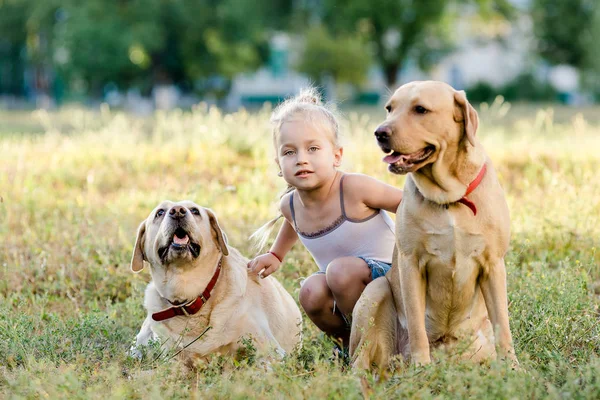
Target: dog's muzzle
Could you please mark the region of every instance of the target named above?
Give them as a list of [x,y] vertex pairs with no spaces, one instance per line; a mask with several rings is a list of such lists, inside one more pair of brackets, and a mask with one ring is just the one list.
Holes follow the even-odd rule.
[[385,153],[389,153],[391,150],[390,139],[392,132],[390,128],[386,126],[382,125],[377,128],[374,133],[378,144]]
[[185,257],[188,253],[191,254],[192,258],[197,258],[200,253],[200,245],[191,239],[186,229],[182,226],[181,221],[177,221],[177,227],[168,235],[169,239],[165,246],[161,246],[158,250],[158,254],[162,262],[165,263],[171,255],[171,258],[180,258]]

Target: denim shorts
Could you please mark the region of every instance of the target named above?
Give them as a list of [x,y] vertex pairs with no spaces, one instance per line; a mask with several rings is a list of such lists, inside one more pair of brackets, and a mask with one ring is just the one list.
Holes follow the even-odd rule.
[[[364,261],[365,261],[371,272],[372,280],[382,277],[389,271],[391,267],[391,263],[388,263],[381,261],[360,256],[358,257]],[[319,275],[327,273],[323,271],[318,271],[310,275]],[[303,279],[300,285],[302,285],[305,279]]]
[[358,257],[366,262],[371,271],[372,279],[374,280],[380,277],[383,277],[389,271],[391,267],[391,263],[386,263],[382,261],[367,258],[363,257]]

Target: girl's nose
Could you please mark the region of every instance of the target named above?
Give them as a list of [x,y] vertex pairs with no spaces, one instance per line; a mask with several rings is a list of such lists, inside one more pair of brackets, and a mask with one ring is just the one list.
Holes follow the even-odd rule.
[[296,165],[305,164],[307,163],[307,158],[305,153],[303,152],[298,152],[297,155],[296,161]]

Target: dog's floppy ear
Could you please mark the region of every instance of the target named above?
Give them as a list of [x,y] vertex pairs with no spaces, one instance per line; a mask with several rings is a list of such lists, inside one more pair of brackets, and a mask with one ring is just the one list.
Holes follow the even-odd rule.
[[144,239],[146,228],[146,222],[145,220],[139,225],[136,241],[134,246],[133,253],[131,261],[131,270],[136,273],[142,270],[144,266],[145,255],[143,248]]
[[460,110],[460,114],[455,116],[454,118],[456,122],[464,122],[464,134],[466,134],[467,138],[471,145],[475,146],[475,138],[476,132],[478,128],[478,116],[476,111],[473,107],[468,101],[466,95],[464,91],[455,91],[454,96],[455,103]]
[[223,255],[227,256],[229,253],[227,246],[227,241],[226,237],[221,229],[219,225],[216,217],[213,211],[207,208],[206,207],[206,211],[209,217],[210,225],[213,232],[216,237],[217,243]]

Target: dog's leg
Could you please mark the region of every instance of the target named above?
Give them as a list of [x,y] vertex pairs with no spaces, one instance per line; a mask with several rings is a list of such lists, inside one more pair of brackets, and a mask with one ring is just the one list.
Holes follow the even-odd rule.
[[494,263],[490,264],[489,268],[484,269],[480,283],[489,317],[493,326],[497,347],[502,358],[511,360],[514,367],[518,366],[518,362],[514,350],[509,323],[507,294],[506,275],[504,260],[501,258]]
[[354,307],[350,340],[350,354],[354,368],[368,370],[374,365],[380,368],[387,368],[391,357],[396,353],[397,327],[397,315],[391,290],[387,279],[379,278],[368,284]]
[[144,321],[140,330],[136,337],[136,343],[130,348],[129,355],[134,358],[138,359],[142,359],[143,355],[139,347],[147,345],[150,340],[155,337],[154,333],[151,328],[153,321],[149,314]]
[[278,341],[271,331],[269,326],[267,326],[263,328],[267,338],[267,344],[268,348],[273,349],[279,360],[283,359],[286,354],[286,352],[279,343]]
[[406,316],[411,358],[413,364],[420,365],[428,364],[431,362],[430,355],[429,342],[425,325],[426,289],[426,278],[415,256],[407,256],[399,255],[400,276],[402,293],[402,299],[404,306],[404,311]]

